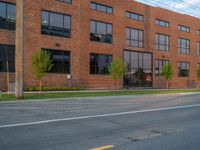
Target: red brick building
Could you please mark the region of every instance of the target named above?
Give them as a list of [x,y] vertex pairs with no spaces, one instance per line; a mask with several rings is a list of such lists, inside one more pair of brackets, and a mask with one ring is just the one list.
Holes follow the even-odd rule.
[[[33,0],[24,0],[24,50],[24,87],[35,86],[38,84],[31,73],[31,58],[34,52],[41,48],[48,51],[53,60],[54,66],[52,70],[43,79],[44,86],[66,86],[70,83],[75,86],[83,86],[87,88],[93,88],[106,89],[115,87],[115,83],[108,74],[108,67],[113,58],[122,58],[127,65],[127,70],[124,77],[124,81],[120,82],[123,87],[123,82],[129,84],[134,87],[146,87],[161,88],[165,87],[165,83],[160,76],[162,65],[169,62],[173,65],[174,74],[170,84],[170,88],[185,88],[198,87],[200,83],[197,79],[196,74],[196,70],[197,66],[200,62],[200,19],[191,16],[179,14],[171,11],[146,5],[130,0]],[[14,84],[15,64],[15,10],[15,0],[0,0],[0,87],[5,90],[7,81]]]

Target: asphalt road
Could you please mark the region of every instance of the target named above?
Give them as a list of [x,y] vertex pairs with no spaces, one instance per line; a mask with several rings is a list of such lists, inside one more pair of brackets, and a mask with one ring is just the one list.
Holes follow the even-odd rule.
[[73,100],[34,101],[24,102],[14,102],[0,103],[0,150],[87,150],[91,149],[98,150],[108,149],[125,150],[200,150],[200,94],[192,94],[190,95],[154,95],[134,96],[99,98],[88,98]]

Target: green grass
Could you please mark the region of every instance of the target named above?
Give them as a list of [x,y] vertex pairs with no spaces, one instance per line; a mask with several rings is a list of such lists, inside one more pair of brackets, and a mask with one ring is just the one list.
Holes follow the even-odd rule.
[[[79,91],[75,92],[51,93],[39,95],[40,94],[25,94],[24,96],[24,100],[37,99],[47,99],[62,98],[66,98],[91,97],[111,96],[115,96],[132,95],[151,94],[166,94],[181,93],[196,92],[200,92],[200,89],[189,89],[185,90],[138,90],[116,91],[112,91],[100,92],[102,91],[96,92],[81,92]],[[15,99],[14,95],[8,95],[4,94],[0,97],[0,101],[6,101],[15,100]]]

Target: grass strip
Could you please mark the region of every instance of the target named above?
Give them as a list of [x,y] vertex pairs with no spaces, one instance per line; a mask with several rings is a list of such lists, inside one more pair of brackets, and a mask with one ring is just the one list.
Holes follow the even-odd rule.
[[[65,98],[72,98],[89,97],[97,97],[114,96],[136,95],[153,94],[170,94],[183,93],[196,92],[200,92],[200,89],[196,89],[190,90],[186,89],[188,90],[131,90],[123,91],[125,90],[120,91],[116,91],[94,92],[78,92],[80,91],[74,92],[67,92],[51,93],[47,93],[40,95],[36,93],[32,94],[24,94],[24,99],[22,100],[31,100],[36,99],[34,100],[41,99],[48,99]],[[4,94],[0,96],[0,101],[10,101],[15,100],[15,98],[14,94],[9,95],[5,94]]]

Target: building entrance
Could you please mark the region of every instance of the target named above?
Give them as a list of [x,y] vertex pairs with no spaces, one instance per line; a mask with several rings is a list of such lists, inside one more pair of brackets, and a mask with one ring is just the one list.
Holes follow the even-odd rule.
[[124,77],[124,87],[152,87],[152,54],[150,53],[142,52],[138,52],[134,51],[124,50],[124,62],[127,66],[127,68]]

